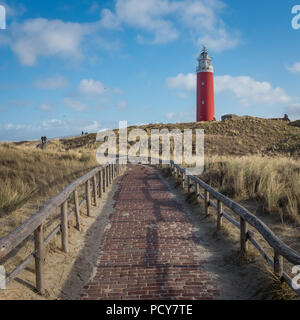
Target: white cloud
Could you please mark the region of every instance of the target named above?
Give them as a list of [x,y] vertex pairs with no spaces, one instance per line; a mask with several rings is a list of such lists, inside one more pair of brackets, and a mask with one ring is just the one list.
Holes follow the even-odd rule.
[[79,101],[73,99],[69,97],[66,98],[64,98],[64,104],[69,107],[78,112],[81,112],[87,109],[87,105]]
[[98,3],[94,1],[91,5],[88,11],[90,14],[93,14],[100,11],[100,7]]
[[[65,22],[59,19],[51,20],[43,18],[29,19],[21,23],[12,23],[6,35],[0,34],[0,44],[10,46],[23,65],[34,66],[39,57],[57,57],[67,60],[81,59],[84,55],[83,47],[87,47],[88,40],[95,39],[99,34],[99,30],[103,29],[122,30],[122,24],[138,29],[137,41],[141,43],[154,44],[168,43],[177,39],[181,33],[187,31],[195,41],[196,45],[205,44],[213,50],[218,51],[229,49],[239,44],[239,36],[235,30],[229,30],[221,18],[222,10],[227,7],[222,0],[179,0],[175,1],[167,0],[116,0],[113,12],[106,8],[102,10],[100,19],[92,23],[83,23]],[[111,44],[103,39],[97,43],[105,48],[119,48],[118,42]],[[98,9],[99,5],[95,1],[90,8],[93,13]],[[9,9],[12,16],[17,10]]]
[[185,122],[193,121],[194,113],[194,108],[190,108],[188,111],[182,112],[170,112],[166,114],[166,118],[168,121],[172,121]]
[[207,46],[210,49],[218,52],[236,47],[240,43],[239,32],[235,30],[229,30],[222,19],[221,15],[227,5],[223,1],[217,0],[210,0],[194,1],[188,1],[188,5],[182,4],[179,14],[185,26],[189,27],[194,33],[196,38],[196,42],[199,47],[203,45]]
[[14,17],[23,15],[26,11],[26,7],[22,4],[15,4],[17,3],[12,4],[8,4],[7,1],[0,0],[0,5],[3,5],[5,8],[6,12],[6,16],[9,17]]
[[86,119],[81,118],[79,119],[71,119],[67,120],[53,119],[45,120],[40,123],[34,124],[14,124],[12,123],[0,124],[0,135],[3,140],[10,140],[18,141],[28,139],[39,139],[40,135],[45,135],[50,138],[55,137],[60,137],[74,135],[80,135],[82,131],[87,132],[96,132],[100,130],[102,126],[98,121],[93,121]]
[[[284,89],[277,87],[274,88],[269,82],[260,82],[248,76],[233,77],[229,75],[225,75],[223,76],[215,76],[215,93],[219,93],[227,91],[232,92],[238,98],[240,103],[247,105],[251,103],[270,104],[283,103],[287,103],[292,99],[287,94]],[[183,91],[192,91],[196,90],[196,74],[190,73],[185,75],[180,73],[175,77],[166,79],[167,88]]]
[[125,101],[121,101],[117,103],[117,109],[121,111],[125,111],[127,109],[128,105],[129,104]]
[[13,23],[9,28],[10,33],[9,44],[23,65],[30,66],[34,65],[39,56],[58,56],[64,59],[79,59],[83,57],[83,54],[81,48],[81,43],[84,37],[96,31],[97,27],[96,24],[85,24],[66,22],[59,20],[49,20],[41,18],[27,20],[22,23]]
[[163,43],[167,43],[176,40],[179,36],[179,27],[182,26],[187,30],[192,31],[193,35],[196,39],[196,44],[200,45],[205,44],[214,50],[219,51],[235,47],[239,42],[239,38],[236,31],[228,31],[223,21],[220,16],[226,6],[223,1],[217,0],[188,0],[184,1],[156,0],[117,0],[114,11],[113,12],[106,8],[102,12],[101,24],[109,28],[114,29],[118,28],[122,24],[137,28],[152,34],[153,36],[151,40],[147,39],[138,33],[137,40],[141,43],[152,43],[156,44]]
[[182,90],[191,91],[195,90],[196,86],[196,75],[192,73],[190,73],[186,75],[180,73],[175,77],[173,77],[167,78],[166,83],[168,88],[171,89],[177,89]]
[[178,36],[178,32],[171,22],[165,19],[164,16],[174,12],[176,8],[169,1],[159,0],[145,0],[141,1],[137,0],[117,0],[115,10],[115,15],[119,21],[124,23],[130,26],[139,28],[153,33],[154,37],[152,41],[145,40],[140,34],[138,38],[140,42],[165,43],[175,40]]
[[101,13],[101,17],[100,24],[103,28],[112,29],[116,29],[114,30],[120,29],[120,22],[116,16],[108,9],[103,9]]
[[59,119],[53,119],[45,121],[44,121],[36,128],[50,129],[54,129],[63,128],[70,129],[74,131],[78,130],[79,131],[81,132],[82,130],[87,131],[97,131],[100,127],[100,125],[98,121],[92,121],[85,119],[72,119],[64,121]]
[[38,108],[42,111],[49,112],[51,113],[55,111],[56,110],[55,107],[50,104],[46,103],[41,104]]
[[104,93],[106,89],[105,88],[103,84],[99,81],[97,81],[90,79],[82,79],[78,87],[79,92],[86,95],[100,95]]
[[236,47],[239,43],[239,39],[237,34],[233,35],[234,34],[230,34],[224,29],[220,29],[215,31],[215,32],[211,34],[207,34],[203,36],[200,36],[197,41],[198,45],[199,46],[204,45],[208,47],[210,49],[214,51],[218,52]]
[[233,92],[238,99],[245,105],[252,103],[270,104],[283,103],[288,103],[291,99],[287,94],[283,88],[277,87],[274,88],[269,82],[260,82],[248,76],[233,77],[229,75],[215,77],[215,92],[220,93],[225,91],[229,91]]
[[166,114],[166,118],[169,120],[174,119],[176,117],[176,113],[174,112],[170,112]]
[[43,121],[40,126],[37,126],[37,128],[40,128],[41,127],[45,129],[54,128],[59,128],[63,127],[64,124],[62,120],[56,119],[50,119],[52,120]]
[[182,99],[185,99],[189,97],[187,96],[189,96],[187,92],[182,91],[178,91],[180,92],[177,92],[177,96]]
[[291,66],[287,66],[287,68],[290,72],[295,73],[300,73],[300,62],[299,62],[295,63],[295,64]]
[[293,104],[285,108],[285,113],[288,114],[291,118],[296,119],[300,119],[300,103],[296,103],[294,104]]
[[45,79],[41,80],[41,79],[36,81],[35,84],[36,87],[42,89],[55,89],[64,88],[68,87],[69,83],[63,76],[56,76],[54,77]]
[[[88,108],[93,108],[99,110],[104,108],[110,95],[114,93],[114,89],[110,89],[106,88],[102,82],[97,80],[89,79],[82,79],[78,85],[75,91],[71,92],[65,97],[63,101],[65,105],[69,107],[78,112],[82,112]],[[117,94],[120,90],[116,90]]]

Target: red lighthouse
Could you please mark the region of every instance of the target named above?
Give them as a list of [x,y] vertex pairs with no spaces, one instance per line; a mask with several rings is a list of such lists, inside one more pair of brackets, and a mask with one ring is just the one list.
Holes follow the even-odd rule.
[[204,47],[198,59],[197,78],[197,122],[204,121],[211,121],[215,119],[214,94],[214,86],[213,71],[212,60],[209,55],[206,48]]

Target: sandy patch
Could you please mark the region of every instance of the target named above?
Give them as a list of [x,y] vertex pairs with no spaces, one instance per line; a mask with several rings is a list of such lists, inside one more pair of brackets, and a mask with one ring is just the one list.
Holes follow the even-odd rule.
[[200,200],[199,205],[189,204],[186,200],[186,193],[183,193],[181,187],[175,188],[175,177],[164,178],[160,175],[161,179],[165,182],[171,192],[177,201],[181,203],[188,218],[195,228],[195,242],[198,248],[198,262],[218,284],[221,295],[215,299],[238,300],[251,300],[274,299],[274,294],[271,289],[274,285],[274,281],[270,275],[270,270],[264,262],[263,258],[255,253],[254,249],[250,247],[248,255],[246,258],[240,256],[239,251],[239,230],[234,228],[231,224],[226,221],[223,222],[223,229],[217,233],[216,224],[216,214],[212,213],[207,218],[204,213],[204,209]]
[[60,237],[58,234],[47,248],[45,269],[46,289],[46,295],[42,296],[35,292],[35,286],[34,261],[22,272],[18,276],[17,278],[9,283],[6,290],[0,290],[0,300],[45,300],[68,299],[79,299],[82,288],[94,274],[96,264],[99,254],[102,236],[106,228],[109,228],[109,216],[113,211],[114,202],[113,197],[118,188],[118,180],[122,177],[118,177],[106,191],[98,202],[98,207],[92,206],[91,216],[87,218],[84,206],[81,211],[81,232],[74,228],[75,222],[73,217],[70,222],[69,243],[69,253],[61,252]]

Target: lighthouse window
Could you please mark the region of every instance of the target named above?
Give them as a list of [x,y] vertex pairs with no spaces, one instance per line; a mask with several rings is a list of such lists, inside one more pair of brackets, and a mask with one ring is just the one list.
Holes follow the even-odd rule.
[[202,102],[203,105],[205,103],[203,99]]
[[205,84],[204,82],[201,83],[203,87]]

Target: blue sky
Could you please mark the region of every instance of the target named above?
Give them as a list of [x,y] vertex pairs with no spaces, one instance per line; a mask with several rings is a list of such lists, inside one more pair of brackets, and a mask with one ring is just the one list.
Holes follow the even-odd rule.
[[284,0],[231,0],[125,0],[107,1],[85,0],[62,1],[58,0],[0,1],[6,9],[7,30],[0,30],[0,140],[39,139],[42,134],[51,137],[78,134],[82,131],[95,132],[102,128],[117,127],[119,120],[127,120],[129,124],[194,121],[196,106],[195,80],[196,60],[204,43],[212,56],[215,70],[215,103],[217,120],[226,113],[264,117],[281,117],[285,112],[293,119],[300,119],[300,29],[294,30],[291,23],[294,16],[291,11],[300,1]]

